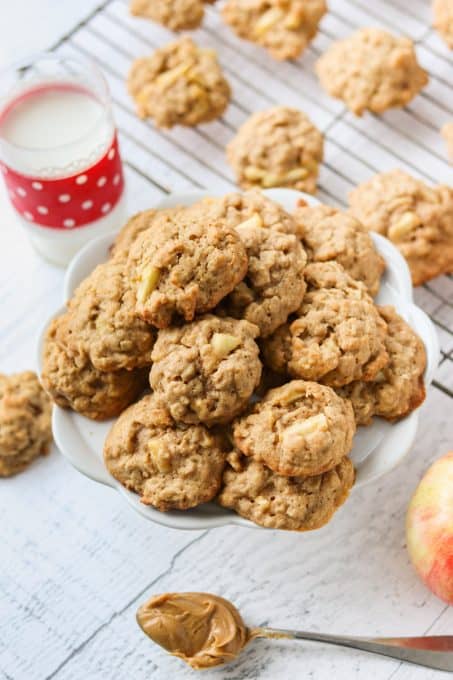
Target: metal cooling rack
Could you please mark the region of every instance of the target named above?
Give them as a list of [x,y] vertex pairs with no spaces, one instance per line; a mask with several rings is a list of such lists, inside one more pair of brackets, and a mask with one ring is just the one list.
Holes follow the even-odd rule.
[[[222,119],[200,129],[177,129],[167,132],[156,130],[151,123],[138,120],[125,87],[125,79],[132,60],[173,39],[174,35],[158,25],[130,17],[126,0],[109,0],[55,45],[54,49],[61,52],[82,54],[94,60],[102,69],[110,86],[128,180],[136,210],[143,208],[168,192],[203,188],[229,191],[234,188],[234,179],[224,157],[224,147],[241,123],[254,111],[282,103],[298,106],[308,114],[325,135],[325,159],[320,178],[318,198],[327,203],[345,207],[347,191],[377,172],[399,167],[430,182],[453,183],[453,174],[439,130],[444,123],[453,119],[453,61],[447,48],[431,28],[430,3],[424,0],[378,0],[372,4],[365,0],[330,0],[329,13],[324,17],[319,34],[301,59],[294,62],[277,63],[258,47],[237,39],[221,20],[218,8],[208,6],[204,26],[193,34],[197,42],[215,47],[233,90],[233,101]],[[359,119],[350,114],[341,103],[329,98],[320,88],[313,71],[314,62],[330,43],[364,25],[374,25],[407,34],[414,40],[420,61],[431,77],[429,85],[408,107],[378,116],[369,115]],[[416,302],[430,315],[439,333],[442,355],[434,386],[453,399],[453,275],[441,277],[415,290]]]

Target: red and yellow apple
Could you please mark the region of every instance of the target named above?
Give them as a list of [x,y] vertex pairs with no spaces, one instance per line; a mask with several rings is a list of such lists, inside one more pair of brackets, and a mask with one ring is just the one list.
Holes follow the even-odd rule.
[[407,544],[410,557],[418,573],[427,586],[439,597],[453,606],[453,450],[435,462],[428,470],[422,479],[412,498],[408,508],[406,524]]

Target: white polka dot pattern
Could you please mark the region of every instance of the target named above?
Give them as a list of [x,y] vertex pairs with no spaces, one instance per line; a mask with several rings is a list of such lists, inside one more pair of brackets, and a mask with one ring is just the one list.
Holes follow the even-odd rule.
[[30,222],[58,230],[74,229],[92,223],[104,217],[114,209],[122,195],[124,186],[121,161],[116,137],[99,161],[82,172],[63,178],[54,178],[30,177],[0,163],[0,170],[3,174],[8,193],[14,208],[21,216]]

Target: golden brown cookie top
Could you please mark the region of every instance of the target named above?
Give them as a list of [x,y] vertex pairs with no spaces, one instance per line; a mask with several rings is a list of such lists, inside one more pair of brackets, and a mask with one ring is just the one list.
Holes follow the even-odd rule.
[[266,48],[273,57],[279,60],[295,59],[302,53],[317,33],[318,25],[327,8],[325,0],[246,0],[227,0],[222,11],[222,16],[239,37],[252,41]]
[[132,65],[128,78],[128,89],[136,104],[138,115],[143,118],[152,117],[157,126],[167,128],[176,125],[195,126],[201,123],[210,121],[220,116],[228,105],[230,97],[230,87],[223,74],[218,62],[216,52],[211,49],[198,47],[189,37],[185,37],[158,49],[148,57],[137,59]]
[[174,31],[189,30],[195,29],[201,24],[204,14],[204,0],[131,0],[130,6],[130,10],[133,15],[142,17],[159,23]]
[[104,459],[109,472],[128,489],[139,494],[143,503],[151,505],[162,511],[174,509],[184,510],[211,500],[218,491],[225,462],[225,442],[221,436],[201,425],[177,426],[163,402],[155,393],[144,397],[124,411],[114,424],[106,440],[104,448]]
[[66,347],[70,356],[77,357],[79,363],[88,359],[97,370],[104,371],[139,368],[151,365],[151,353],[156,333],[154,329],[138,317],[135,312],[136,298],[124,258],[116,257],[97,266],[90,275],[83,280],[68,303],[68,313],[66,317]]
[[423,376],[426,366],[426,353],[422,340],[392,306],[378,307],[381,316],[387,324],[387,334],[385,340],[385,344],[389,359],[388,364],[381,369],[373,381],[352,383],[338,390],[341,395],[350,399],[353,406],[357,423],[363,425],[370,423],[374,414],[390,420],[394,420],[406,416],[423,402],[425,397],[425,390]]
[[63,408],[70,408],[89,418],[96,420],[105,420],[118,415],[142,392],[146,384],[147,372],[140,369],[109,372],[97,370],[86,357],[69,356],[67,345],[67,329],[68,315],[63,315],[53,320],[48,328],[44,342],[42,376],[41,376],[43,387],[57,405]]
[[255,340],[258,334],[258,328],[247,321],[208,315],[187,325],[165,329],[159,332],[152,356],[154,362],[150,375],[151,386],[162,398],[174,419],[179,422],[188,423],[222,424],[229,422],[246,407],[261,378],[261,363],[259,359],[259,350]]
[[233,509],[242,516],[264,527],[287,530],[304,531],[317,529],[329,522],[337,509],[345,502],[354,483],[354,470],[351,461],[346,457],[333,469],[320,475],[305,477],[290,477],[278,475],[259,462],[235,452],[228,456],[228,464],[223,477],[223,486],[218,498],[220,505]]
[[350,210],[367,228],[381,233],[394,242],[408,262],[414,285],[418,285],[442,273],[453,271],[453,189],[444,185],[432,187],[400,170],[395,170],[376,175],[353,190],[349,195]]
[[30,370],[10,375],[0,374],[0,477],[5,477],[13,475],[23,470],[38,456],[46,453],[52,439],[51,426],[51,402],[41,386],[36,374]]
[[253,114],[240,128],[236,135],[227,146],[227,157],[236,175],[238,184],[243,188],[258,187],[264,188],[279,187],[291,188],[315,194],[319,166],[323,157],[323,136],[304,113],[294,108],[278,106],[267,110]]
[[259,403],[255,405],[249,414],[237,419],[233,426],[234,443],[241,452],[266,465],[276,473],[287,476],[306,476],[317,475],[334,468],[351,449],[355,428],[353,410],[348,400],[340,398],[331,388],[313,382],[294,380],[282,386],[270,390]]
[[179,317],[191,322],[196,313],[202,313],[211,309],[240,282],[246,273],[248,261],[244,245],[236,231],[227,225],[225,220],[211,215],[201,202],[170,215],[166,212],[158,213],[151,229],[144,232],[138,237],[131,248],[128,262],[131,280],[137,300],[136,311],[141,318],[159,328],[167,327]]
[[298,231],[310,262],[320,262],[335,261],[339,263],[351,277],[364,283],[373,298],[379,290],[381,276],[385,267],[385,261],[378,253],[366,228],[354,216],[329,206],[322,205],[313,207],[299,207],[293,215],[298,226]]
[[392,107],[403,107],[428,83],[428,75],[418,64],[413,42],[405,37],[398,37],[378,28],[362,28],[347,38],[333,43],[317,62],[316,71],[322,85],[331,96],[342,99],[352,112],[361,116],[366,109],[376,113],[381,113]]
[[153,226],[155,219],[159,220],[162,214],[171,216],[180,210],[183,206],[178,206],[173,208],[157,209],[148,209],[135,214],[130,218],[117,234],[110,251],[112,258],[120,259],[121,258],[127,260],[128,255],[131,247],[140,234]]
[[249,640],[249,633],[238,611],[228,600],[212,594],[188,592],[190,593],[167,593],[155,596],[139,608],[137,615],[137,621],[144,632],[155,642],[172,654],[182,659],[193,668],[198,670],[217,666],[231,661],[237,657]]
[[305,271],[308,288],[301,306],[293,317],[262,343],[265,361],[270,368],[278,372],[288,372],[294,377],[318,381],[331,386],[344,385],[356,379],[371,380],[388,361],[384,343],[386,328],[363,284],[351,278],[340,265],[334,262],[308,264]]

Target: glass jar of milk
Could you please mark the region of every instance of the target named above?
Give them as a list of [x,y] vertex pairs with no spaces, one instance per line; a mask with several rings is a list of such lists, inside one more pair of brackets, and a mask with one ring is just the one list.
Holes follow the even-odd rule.
[[94,65],[82,59],[51,54],[40,54],[19,64],[0,75],[0,172],[3,176],[11,202],[22,224],[26,228],[37,251],[50,261],[60,265],[66,265],[78,249],[93,237],[120,228],[124,220],[124,178],[107,85],[102,75]]

